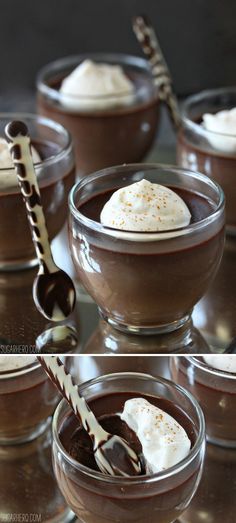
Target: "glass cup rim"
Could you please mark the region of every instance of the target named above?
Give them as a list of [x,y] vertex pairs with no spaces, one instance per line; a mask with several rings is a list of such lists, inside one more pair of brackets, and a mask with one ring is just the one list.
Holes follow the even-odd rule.
[[[26,120],[38,122],[38,123],[55,131],[59,134],[63,134],[65,138],[65,145],[60,148],[60,151],[39,162],[34,162],[34,166],[38,168],[51,165],[56,161],[58,161],[62,158],[72,149],[72,143],[71,136],[68,130],[59,123],[46,117],[37,114],[26,112],[11,112],[0,112],[0,119],[9,119],[9,121],[14,120]],[[0,168],[0,172],[12,172],[16,169],[12,166],[8,167]]]
[[[225,200],[223,191],[218,183],[203,174],[187,169],[167,164],[149,163],[143,164],[125,164],[106,168],[92,173],[78,181],[71,189],[69,195],[69,209],[74,218],[83,225],[94,231],[109,237],[115,238],[119,240],[136,241],[151,241],[167,239],[187,235],[199,230],[216,220],[224,208],[224,204]],[[184,227],[169,231],[148,232],[144,233],[136,231],[131,232],[114,229],[107,227],[96,221],[83,215],[77,208],[75,204],[75,197],[78,191],[84,188],[87,184],[95,181],[100,178],[105,177],[109,179],[110,174],[119,171],[124,174],[132,169],[137,171],[156,170],[171,172],[176,174],[180,174],[194,178],[203,182],[217,191],[219,197],[219,201],[215,210],[208,216],[204,219]]]
[[[40,367],[40,363],[39,363],[36,358],[34,361],[17,369],[7,370],[0,372],[0,382],[2,381],[1,380],[18,378],[35,370],[39,368]],[[34,357],[33,353],[31,357]],[[18,355],[18,357],[22,357],[20,356]],[[9,356],[12,357],[14,356]]]
[[[211,367],[206,363],[205,362],[198,359],[201,356],[183,356],[186,360],[191,362],[194,366],[200,369],[205,372],[210,374],[221,378],[226,379],[236,380],[236,374],[225,371],[223,371],[219,369],[215,369]],[[223,352],[221,356],[224,356]]]
[[[153,483],[157,481],[165,480],[179,473],[195,459],[205,442],[205,419],[201,408],[199,404],[192,394],[181,386],[161,377],[156,377],[146,373],[126,372],[120,372],[118,373],[109,373],[87,381],[78,386],[80,392],[94,384],[98,384],[106,380],[115,380],[121,378],[137,378],[145,380],[153,380],[166,386],[170,386],[175,389],[190,400],[192,405],[196,411],[199,423],[199,432],[195,443],[193,447],[185,458],[175,465],[169,468],[165,471],[156,473],[151,475],[128,477],[113,476],[105,475],[101,472],[95,471],[81,464],[70,456],[62,444],[58,435],[57,427],[61,410],[67,403],[65,399],[61,400],[56,409],[53,416],[52,427],[53,440],[65,459],[69,462],[71,466],[86,476],[105,483],[126,484],[142,484],[145,480],[145,483]],[[67,409],[70,409],[69,404]]]
[[224,137],[234,139],[236,136],[236,134],[231,134],[213,131],[206,129],[199,124],[190,119],[188,115],[189,110],[192,104],[196,103],[216,95],[223,95],[233,93],[236,95],[236,87],[220,87],[222,88],[208,89],[202,90],[195,94],[187,97],[184,101],[182,105],[181,112],[181,122],[187,126],[191,130],[198,134],[205,136],[210,135],[208,136]]
[[[116,95],[112,94],[106,95],[79,95],[63,94],[59,91],[48,85],[44,78],[52,72],[54,68],[61,68],[75,62],[77,65],[86,59],[91,59],[107,61],[118,61],[128,66],[131,65],[135,66],[150,73],[151,77],[151,68],[148,61],[145,58],[133,55],[122,53],[109,53],[97,52],[91,53],[83,53],[72,55],[52,61],[40,69],[36,78],[36,86],[40,93],[47,95],[56,100],[60,101],[62,97],[65,97],[69,100],[81,100],[100,101],[104,100],[111,101],[115,99],[121,100],[131,94],[128,92]],[[142,92],[142,88],[138,88],[137,92]],[[156,87],[153,81],[153,87],[156,91]]]

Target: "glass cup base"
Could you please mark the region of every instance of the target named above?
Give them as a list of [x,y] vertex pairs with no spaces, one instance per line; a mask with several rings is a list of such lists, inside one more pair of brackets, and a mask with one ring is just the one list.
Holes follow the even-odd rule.
[[30,269],[37,266],[38,264],[38,260],[36,256],[35,258],[11,261],[1,261],[0,264],[0,272],[8,272],[19,271],[23,270]]
[[179,320],[177,320],[167,324],[148,326],[141,325],[139,326],[121,323],[111,318],[106,315],[101,308],[98,308],[99,313],[102,318],[110,325],[114,328],[122,332],[127,334],[146,335],[153,335],[166,334],[174,331],[184,326],[191,318],[191,314],[188,314]]
[[230,449],[236,449],[236,440],[226,440],[221,438],[217,438],[212,436],[208,436],[207,434],[206,439],[207,437],[207,442],[212,444],[218,446]]
[[49,428],[51,421],[51,417],[49,417],[44,421],[42,422],[38,425],[30,432],[25,433],[17,436],[10,437],[6,436],[6,437],[0,435],[0,445],[3,446],[17,445],[29,442],[35,439],[41,435]]

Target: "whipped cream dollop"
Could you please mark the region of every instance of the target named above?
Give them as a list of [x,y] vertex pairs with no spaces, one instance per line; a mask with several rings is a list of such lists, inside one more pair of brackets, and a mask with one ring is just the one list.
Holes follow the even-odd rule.
[[102,224],[108,227],[126,231],[147,232],[171,230],[188,226],[191,220],[191,214],[186,204],[175,192],[168,188],[158,184],[154,184],[144,179],[138,182],[122,188],[114,192],[103,208],[100,216],[100,220]]
[[204,355],[203,358],[205,363],[209,366],[215,369],[220,370],[225,372],[234,373],[236,374],[236,355],[219,354],[219,355],[215,354],[213,355]]
[[[7,142],[2,138],[0,138],[0,189],[9,189],[18,187],[18,182],[11,156],[9,150]],[[42,161],[38,153],[35,148],[31,145],[31,150],[34,164]]]
[[71,111],[82,110],[93,110],[106,109],[117,106],[125,106],[131,104],[134,100],[134,94],[135,90],[134,85],[125,74],[123,70],[120,66],[93,62],[92,60],[86,59],[69,75],[63,80],[60,88],[61,100],[62,105]]
[[209,133],[207,137],[211,145],[216,149],[223,152],[233,153],[236,152],[236,108],[232,108],[234,109],[220,111],[215,114],[211,114],[207,113],[202,115],[203,122],[203,126],[207,131],[211,131],[213,134]]
[[19,356],[11,355],[13,356],[5,355],[1,355],[0,358],[0,372],[4,372],[8,371],[17,370],[29,365],[36,361],[36,357],[31,355],[25,355]]
[[191,442],[186,432],[176,420],[167,413],[150,403],[146,399],[140,398],[134,398],[125,402],[124,408],[120,417],[136,434],[142,446],[142,450],[146,465],[146,469],[148,474],[160,472],[169,468],[177,464],[187,456],[191,447]]

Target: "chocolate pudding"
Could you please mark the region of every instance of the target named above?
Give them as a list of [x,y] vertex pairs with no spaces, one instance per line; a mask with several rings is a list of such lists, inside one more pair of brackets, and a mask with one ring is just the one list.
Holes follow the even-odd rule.
[[32,439],[42,432],[47,425],[47,420],[52,414],[60,398],[59,394],[34,356],[2,356],[0,358],[0,416],[1,420],[0,427],[0,444],[8,444],[21,443]]
[[[175,381],[190,391],[195,396],[202,408],[206,419],[206,428],[207,436],[210,442],[227,447],[236,448],[236,431],[235,422],[236,400],[236,374],[215,369],[205,363],[203,357],[175,358],[170,361],[172,376]],[[228,356],[222,355],[223,359]]]
[[[141,161],[146,155],[155,139],[159,117],[159,102],[156,88],[153,83],[150,68],[147,61],[143,59],[126,55],[83,55],[57,61],[45,67],[39,74],[37,83],[38,93],[38,107],[39,113],[58,121],[68,129],[72,135],[76,156],[76,163],[79,175],[83,176],[93,171],[114,165]],[[96,63],[102,63],[121,66],[126,76],[132,83],[134,88],[133,99],[128,103],[122,104],[122,96],[117,106],[117,96],[113,105],[111,96],[93,96],[83,97],[75,96],[75,103],[81,99],[81,104],[86,98],[86,108],[75,108],[74,110],[63,105],[63,97],[60,90],[62,82],[80,63],[89,58]],[[100,103],[102,98],[104,107],[96,108],[95,103],[96,99]]]
[[[204,128],[202,117],[205,112],[214,115],[219,111],[228,110],[236,106],[236,92],[234,88],[219,89],[203,92],[199,94],[188,98],[184,104],[182,118],[182,125],[178,135],[177,148],[177,163],[182,167],[191,169],[203,173],[216,181],[222,188],[225,194],[226,200],[226,223],[228,232],[235,234],[236,228],[236,187],[235,180],[236,158],[236,148],[235,144],[236,132],[233,135],[210,131]],[[224,151],[224,142],[226,143]]]
[[[151,166],[145,165],[140,174],[140,166],[129,166],[113,168],[88,177],[85,182],[77,185],[71,193],[70,202],[71,212],[69,230],[71,250],[76,270],[83,285],[96,302],[103,317],[116,327],[135,333],[142,329],[147,333],[173,330],[182,325],[188,319],[193,307],[206,291],[218,268],[222,254],[224,241],[224,219],[222,206],[219,214],[218,188],[209,194],[207,186],[208,178],[195,174],[159,166]],[[129,185],[133,180],[137,181],[142,176],[156,183],[160,183],[172,189],[176,195],[180,196],[192,215],[189,226],[177,229],[157,232],[127,232],[102,226],[99,219],[102,208],[115,190]]]
[[[74,162],[69,135],[61,126],[56,127],[54,123],[34,116],[20,115],[22,120],[27,123],[34,148],[40,156],[41,160],[35,167],[41,193],[50,241],[56,236],[64,225],[67,215],[67,199],[69,191],[75,180]],[[36,264],[35,253],[25,208],[18,186],[17,182],[10,187],[0,184],[0,269],[5,270],[26,268]],[[0,170],[0,177],[5,177],[5,171],[15,176],[14,168]],[[17,118],[16,115],[4,115],[5,123]]]
[[[115,374],[102,377],[92,382],[88,382],[88,388],[95,386],[94,395],[89,402],[91,408],[104,427],[114,433],[118,433],[127,439],[136,452],[140,453],[140,442],[134,432],[117,415],[123,408],[125,401],[132,398],[142,398],[157,407],[169,414],[183,427],[190,441],[190,450],[186,458],[170,468],[154,474],[146,474],[145,464],[141,475],[134,477],[117,477],[105,475],[98,471],[91,449],[91,443],[69,408],[64,401],[59,405],[54,420],[54,468],[59,486],[70,507],[84,523],[110,523],[116,521],[122,523],[133,521],[140,523],[148,522],[169,523],[175,521],[187,507],[196,490],[200,476],[204,451],[204,437],[199,439],[199,422],[192,412],[185,412],[186,402],[183,398],[184,391],[176,391],[176,402],[172,401],[174,393],[170,394],[171,400],[165,398],[166,387],[171,389],[175,387],[172,383],[161,379],[156,381],[152,376],[134,374],[129,375],[129,384],[126,375],[124,379],[128,384],[129,392],[120,381],[122,374]],[[164,383],[161,396],[157,393],[153,395],[153,382]],[[134,379],[141,379],[140,388],[144,385],[146,393],[136,392],[137,384],[133,388]],[[95,385],[102,380],[105,384],[107,392],[101,394]],[[110,392],[111,384],[110,378],[112,378],[112,387],[118,388],[115,382],[119,381],[119,391]],[[183,409],[180,403],[180,395],[183,402]],[[81,387],[85,390],[86,384]]]

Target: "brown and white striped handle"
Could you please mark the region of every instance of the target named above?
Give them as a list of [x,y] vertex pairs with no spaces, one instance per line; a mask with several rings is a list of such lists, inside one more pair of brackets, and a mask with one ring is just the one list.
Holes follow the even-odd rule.
[[12,121],[5,127],[5,133],[9,146],[10,153],[15,167],[21,191],[26,205],[28,220],[30,225],[32,237],[39,262],[42,271],[51,273],[58,271],[52,257],[45,219],[43,211],[40,193],[30,148],[30,139],[27,127],[24,122],[18,121]]
[[177,99],[173,91],[172,85],[172,81],[170,73],[162,52],[154,29],[146,16],[140,15],[133,18],[133,29],[137,38],[141,45],[144,52],[147,57],[151,67],[154,82],[158,89],[159,98],[165,102],[167,106],[172,122],[176,130],[179,128],[180,124],[180,111],[179,111]]
[[58,356],[37,356],[38,360],[48,375],[51,380],[69,404],[71,408],[80,421],[87,432],[95,443],[97,446],[102,441],[107,441],[109,434],[101,427],[96,418],[83,397],[79,394],[78,385],[74,382],[73,378],[64,365]]

